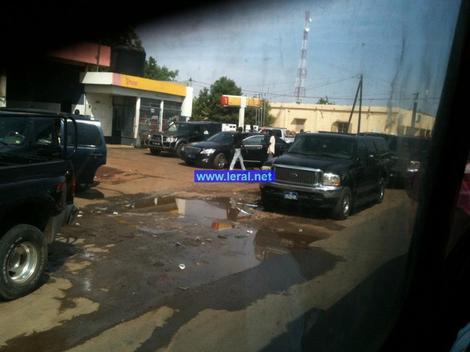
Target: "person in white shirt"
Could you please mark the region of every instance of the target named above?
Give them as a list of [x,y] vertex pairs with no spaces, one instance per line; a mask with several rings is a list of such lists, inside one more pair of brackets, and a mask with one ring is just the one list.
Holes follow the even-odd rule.
[[268,160],[272,159],[274,157],[275,151],[275,143],[276,143],[274,134],[271,130],[269,133],[270,135],[268,149],[267,147]]

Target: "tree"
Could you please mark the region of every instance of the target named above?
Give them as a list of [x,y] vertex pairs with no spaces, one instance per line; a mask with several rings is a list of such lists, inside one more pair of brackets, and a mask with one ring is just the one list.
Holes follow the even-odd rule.
[[229,123],[237,123],[238,119],[238,109],[234,109],[234,107],[223,107],[220,103],[221,96],[225,94],[230,95],[242,95],[242,89],[236,85],[236,82],[226,77],[221,77],[212,84],[209,89],[205,88],[200,91],[198,97],[194,100],[193,109],[193,119],[198,120],[207,119]]
[[121,46],[126,46],[137,49],[144,50],[142,43],[140,39],[133,26],[129,25],[122,30],[113,33],[104,39],[102,40],[102,44],[112,46],[110,47]]
[[[226,77],[221,77],[212,84],[209,89],[204,87],[199,93],[198,97],[194,99],[193,106],[193,119],[198,120],[203,120],[220,121],[226,123],[234,123],[238,124],[239,114],[239,108],[233,106],[223,107],[220,102],[221,95],[242,95],[242,88],[238,86],[234,81]],[[248,107],[245,111],[245,124],[255,124],[256,114],[256,109]],[[269,104],[265,103],[263,111],[265,116],[264,120],[266,124],[270,123],[272,119],[269,114]]]
[[245,124],[256,125],[256,124],[261,125],[266,127],[271,126],[275,118],[274,116],[270,114],[271,107],[268,101],[262,100],[262,106],[258,110],[258,123],[257,120],[257,116],[256,109],[246,109],[245,118]]
[[326,95],[324,98],[322,97],[318,100],[316,104],[330,105],[334,105],[335,103],[331,101],[332,102],[330,102],[328,97]]
[[175,80],[178,74],[178,70],[173,70],[175,71],[169,69],[165,66],[158,66],[156,59],[151,56],[145,61],[144,73],[144,77],[147,78],[156,80],[173,81]]

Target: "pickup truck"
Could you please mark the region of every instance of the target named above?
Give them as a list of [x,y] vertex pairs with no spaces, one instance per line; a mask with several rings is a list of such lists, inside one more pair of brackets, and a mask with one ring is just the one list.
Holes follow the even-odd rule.
[[72,222],[76,213],[73,201],[75,182],[73,167],[69,159],[72,153],[67,148],[67,133],[62,133],[66,120],[71,119],[75,132],[77,127],[73,117],[54,112],[37,112],[0,109],[0,299],[11,300],[26,295],[38,287],[47,264],[48,247],[63,224]]
[[277,137],[281,139],[287,143],[293,143],[295,139],[295,135],[291,134],[292,133],[285,128],[267,127],[263,127],[260,129],[260,133],[264,133],[265,131],[269,131],[273,133],[275,137]]
[[372,202],[382,202],[387,180],[387,160],[377,153],[374,142],[378,137],[371,137],[332,133],[302,133],[296,140],[287,152],[264,165],[263,169],[272,169],[275,173],[275,182],[260,184],[263,207],[268,209],[279,203],[306,205],[313,208],[321,208],[331,210],[331,216],[336,219],[346,219],[351,213],[352,209],[361,203]]

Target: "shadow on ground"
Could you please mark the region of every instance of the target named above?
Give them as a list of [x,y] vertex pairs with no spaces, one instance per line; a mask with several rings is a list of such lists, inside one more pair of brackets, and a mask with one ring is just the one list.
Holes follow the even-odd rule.
[[102,199],[104,199],[105,195],[100,191],[96,189],[91,188],[81,192],[77,193],[76,197],[89,200]]

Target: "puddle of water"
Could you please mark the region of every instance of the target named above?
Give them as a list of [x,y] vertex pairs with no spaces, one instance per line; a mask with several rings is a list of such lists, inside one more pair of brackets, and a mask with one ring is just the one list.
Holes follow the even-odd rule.
[[186,217],[190,217],[211,220],[219,219],[220,220],[229,220],[234,221],[240,218],[251,216],[252,214],[249,209],[245,209],[243,205],[231,198],[221,198],[209,200],[192,199],[176,198],[176,203],[179,214]]
[[255,255],[257,260],[265,260],[275,255],[281,255],[300,250],[308,250],[311,243],[325,238],[325,236],[320,234],[308,234],[300,232],[292,232],[278,231],[268,228],[262,228],[257,231],[254,241]]

